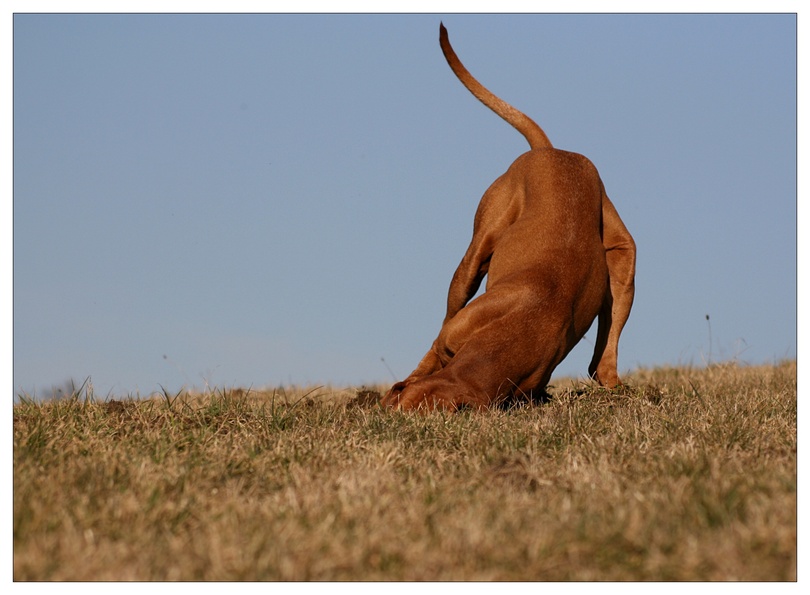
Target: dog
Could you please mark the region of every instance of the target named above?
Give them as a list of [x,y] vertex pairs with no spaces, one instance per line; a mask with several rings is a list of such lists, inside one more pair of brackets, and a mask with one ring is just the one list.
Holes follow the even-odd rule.
[[[608,197],[595,166],[582,155],[553,148],[545,133],[532,119],[491,93],[468,72],[451,47],[446,28],[440,23],[440,45],[449,66],[467,90],[517,130],[527,139],[531,149],[516,159],[483,195],[475,216],[472,240],[452,279],[448,294],[446,315],[437,339],[408,378],[393,385],[380,402],[384,406],[402,410],[457,410],[463,408],[486,409],[514,397],[534,399],[544,394],[553,370],[577,344],[598,316],[598,330],[589,375],[603,386],[612,388],[622,385],[617,371],[618,341],[633,304],[636,248],[635,243]],[[486,275],[486,291],[470,302]]]

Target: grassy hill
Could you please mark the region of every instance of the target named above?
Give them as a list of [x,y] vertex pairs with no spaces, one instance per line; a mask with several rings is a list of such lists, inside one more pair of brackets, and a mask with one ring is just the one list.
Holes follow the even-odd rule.
[[492,412],[424,415],[392,413],[375,406],[375,390],[290,389],[265,392],[224,389],[201,395],[178,394],[143,400],[96,400],[82,391],[67,399],[40,404],[24,397],[14,407],[14,580],[579,580],[796,580],[797,493],[797,401],[796,362],[761,367],[719,365],[699,369],[677,368],[641,370],[626,377],[630,387],[614,393],[576,382],[552,387],[550,403]]

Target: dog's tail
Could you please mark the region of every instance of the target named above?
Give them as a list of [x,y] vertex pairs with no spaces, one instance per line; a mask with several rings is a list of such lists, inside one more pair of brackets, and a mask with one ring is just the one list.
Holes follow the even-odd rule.
[[525,137],[532,149],[552,148],[552,145],[542,128],[526,115],[496,96],[487,89],[471,75],[458,58],[450,44],[446,28],[440,22],[440,44],[448,64],[459,79],[470,92],[483,103],[516,129]]

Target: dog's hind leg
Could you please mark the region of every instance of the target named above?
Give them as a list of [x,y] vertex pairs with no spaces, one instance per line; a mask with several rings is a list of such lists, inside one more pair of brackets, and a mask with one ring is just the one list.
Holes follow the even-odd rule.
[[629,316],[634,298],[634,286],[636,251],[635,243],[606,194],[603,193],[603,241],[609,275],[610,295],[606,297],[602,310],[599,315],[597,339],[593,358],[589,367],[589,374],[602,385],[612,387],[621,384],[617,370],[619,337]]

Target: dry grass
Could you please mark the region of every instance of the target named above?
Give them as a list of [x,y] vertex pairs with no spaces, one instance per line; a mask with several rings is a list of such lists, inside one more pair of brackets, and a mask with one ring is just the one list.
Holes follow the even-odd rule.
[[614,394],[585,385],[552,388],[553,399],[547,405],[484,413],[409,415],[386,412],[353,393],[270,394],[225,390],[202,396],[97,402],[84,395],[45,404],[25,400],[14,407],[14,580],[389,580],[796,580],[796,485],[797,405],[795,361],[769,367],[714,366],[707,369],[661,369],[638,372],[628,379],[633,387]]

